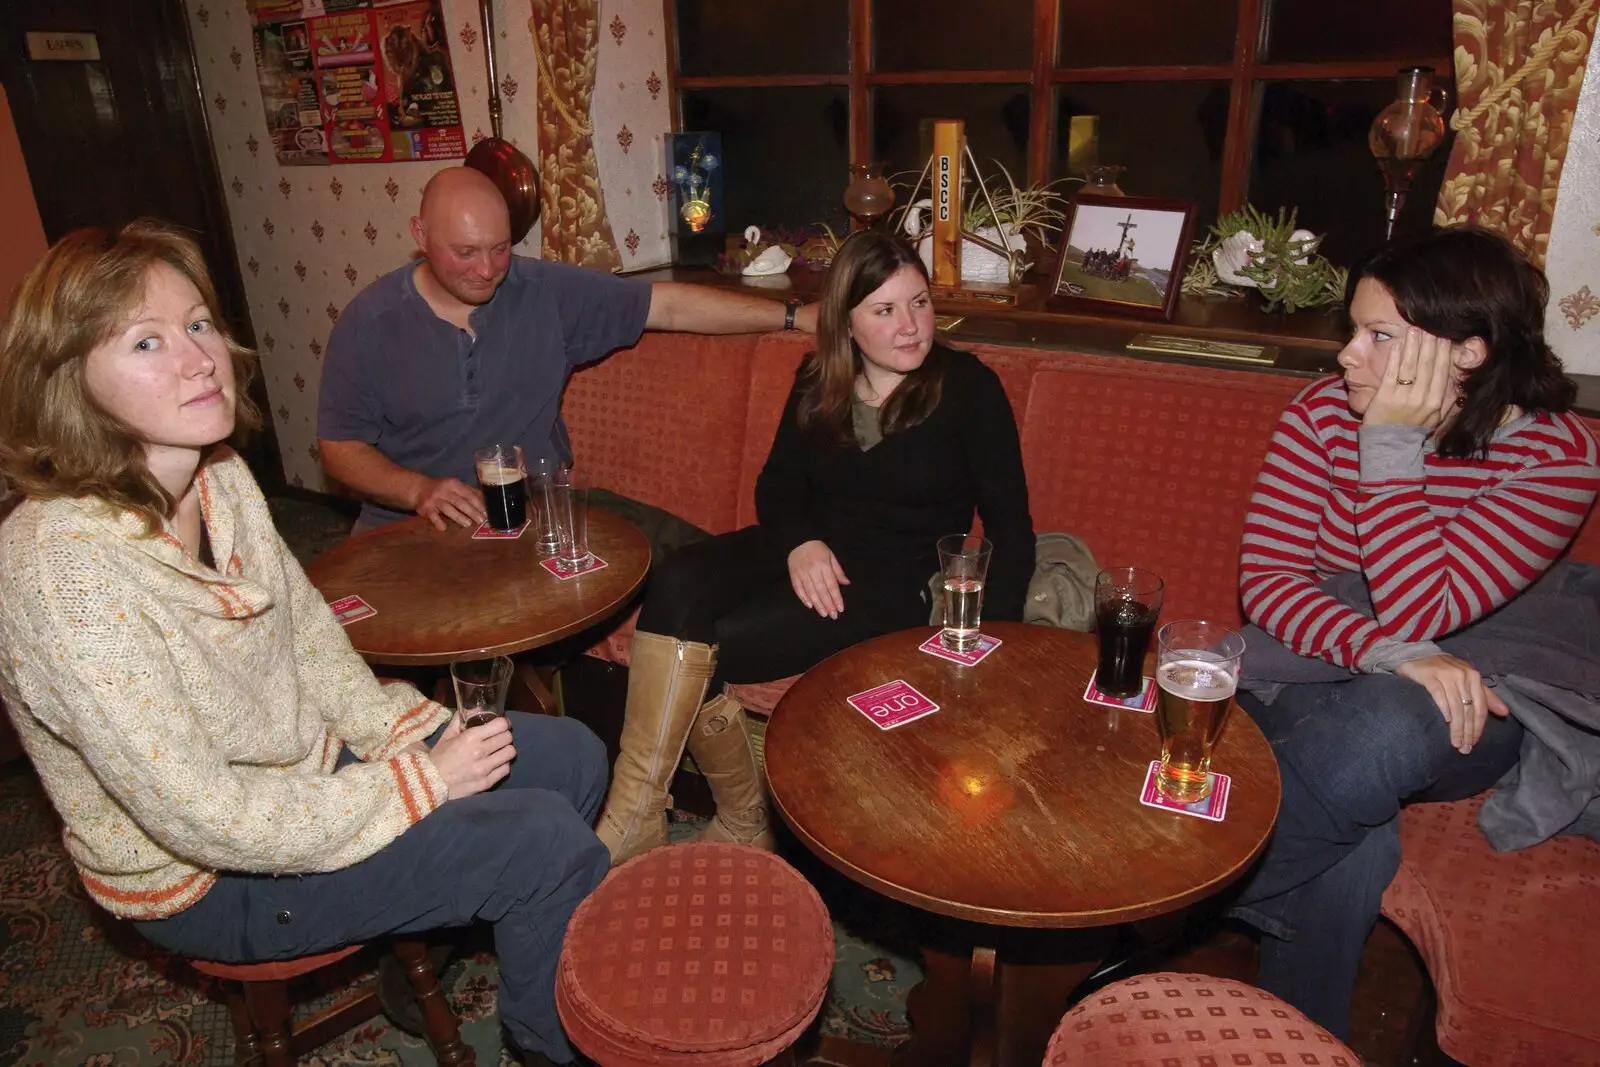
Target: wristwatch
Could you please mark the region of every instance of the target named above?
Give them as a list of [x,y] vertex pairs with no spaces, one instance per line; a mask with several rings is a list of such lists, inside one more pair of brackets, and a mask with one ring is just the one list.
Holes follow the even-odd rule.
[[786,311],[783,329],[786,331],[793,331],[797,329],[795,321],[797,310],[802,306],[803,302],[797,298],[791,298],[785,302]]

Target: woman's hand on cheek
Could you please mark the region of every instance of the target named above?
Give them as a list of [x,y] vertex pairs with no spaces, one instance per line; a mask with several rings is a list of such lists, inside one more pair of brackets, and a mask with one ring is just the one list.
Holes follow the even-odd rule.
[[1375,394],[1363,416],[1363,425],[1412,425],[1434,430],[1443,422],[1453,407],[1454,387],[1453,344],[1447,339],[1434,336],[1414,327],[1408,327],[1397,349],[1392,351]]

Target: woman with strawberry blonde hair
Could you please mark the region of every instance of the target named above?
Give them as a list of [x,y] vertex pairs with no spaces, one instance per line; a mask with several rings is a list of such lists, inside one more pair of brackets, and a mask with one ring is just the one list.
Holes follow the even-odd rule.
[[491,920],[501,957],[500,1017],[518,1047],[558,1063],[573,1059],[553,1006],[553,973],[567,917],[604,874],[610,858],[590,827],[605,792],[604,747],[573,720],[518,715],[470,730],[407,684],[379,684],[277,533],[252,473],[224,441],[258,422],[246,393],[254,357],[228,334],[198,247],[181,230],[144,220],[118,231],[81,230],[58,242],[22,281],[0,334],[0,473],[10,510],[0,527],[0,694],[64,826],[65,845],[91,897],[156,943],[187,956],[234,963],[301,957],[383,935]]

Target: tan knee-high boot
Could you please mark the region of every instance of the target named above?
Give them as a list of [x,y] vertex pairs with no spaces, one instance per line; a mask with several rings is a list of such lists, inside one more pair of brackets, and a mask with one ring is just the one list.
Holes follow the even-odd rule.
[[734,699],[724,693],[716,696],[701,708],[689,737],[689,750],[696,764],[709,783],[717,808],[716,816],[700,835],[701,840],[741,843],[771,850],[776,846],[768,825],[765,779],[757,763],[747,729],[744,710]]
[[605,807],[595,831],[611,852],[613,864],[668,842],[666,811],[671,802],[668,791],[715,666],[716,647],[641,631],[634,634],[620,753],[615,766]]

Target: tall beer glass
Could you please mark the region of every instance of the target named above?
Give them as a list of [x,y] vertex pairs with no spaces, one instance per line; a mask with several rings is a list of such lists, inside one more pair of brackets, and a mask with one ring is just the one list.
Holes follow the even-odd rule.
[[475,452],[475,459],[477,479],[484,498],[488,522],[495,530],[506,531],[519,530],[526,522],[526,490],[521,447],[495,444],[482,447]]
[[532,532],[540,555],[546,557],[555,556],[560,546],[560,533],[556,515],[555,488],[564,475],[564,466],[558,459],[538,458],[528,464],[528,486],[534,505],[534,527]]
[[992,551],[992,543],[980,536],[955,534],[940,538],[937,543],[943,590],[943,629],[939,638],[943,647],[954,652],[970,652],[978,647],[983,592]]
[[551,498],[558,535],[558,547],[556,553],[556,568],[564,572],[580,570],[590,562],[591,556],[588,543],[588,480],[576,471],[569,469],[558,472],[552,479]]
[[1154,573],[1135,567],[1119,567],[1100,570],[1095,583],[1095,612],[1099,654],[1095,683],[1102,692],[1115,697],[1131,697],[1140,694],[1144,686],[1143,666],[1163,601],[1164,585],[1162,579]]
[[1163,626],[1158,634],[1157,716],[1161,739],[1161,758],[1157,788],[1164,795],[1187,804],[1207,798],[1211,790],[1210,764],[1215,744],[1222,731],[1236,691],[1244,643],[1239,633],[1218,623],[1196,620],[1179,620]]

